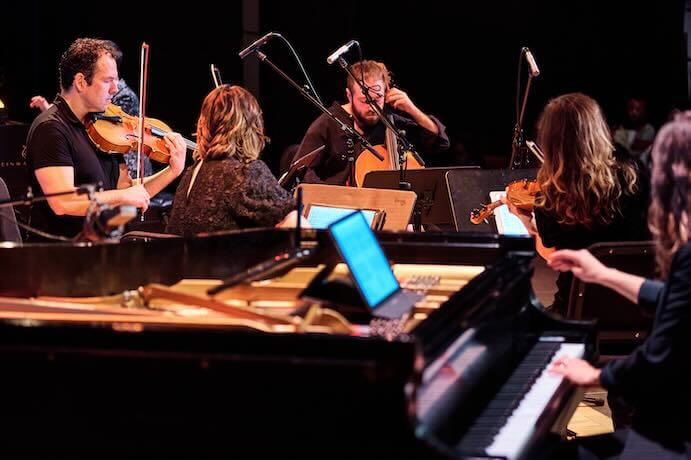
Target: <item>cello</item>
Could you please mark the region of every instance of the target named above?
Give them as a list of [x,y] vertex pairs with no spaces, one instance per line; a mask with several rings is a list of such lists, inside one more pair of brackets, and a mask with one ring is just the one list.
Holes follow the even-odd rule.
[[[366,174],[371,171],[388,170],[401,170],[401,164],[398,157],[398,141],[396,136],[390,128],[386,128],[385,145],[378,144],[372,147],[382,156],[382,159],[377,158],[373,153],[366,149],[358,156],[355,162],[355,171],[354,176],[356,187],[362,187]],[[423,169],[424,167],[414,156],[409,150],[405,154],[404,169]],[[389,120],[393,126],[393,122],[390,115]]]

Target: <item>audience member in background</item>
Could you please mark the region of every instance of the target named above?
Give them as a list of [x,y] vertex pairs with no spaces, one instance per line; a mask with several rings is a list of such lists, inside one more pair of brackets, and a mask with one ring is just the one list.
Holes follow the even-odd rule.
[[637,97],[630,97],[627,101],[627,109],[625,121],[619,126],[615,128],[613,136],[614,141],[624,147],[634,157],[640,159],[644,152],[651,146],[655,136],[655,128],[648,122],[647,103],[645,99]]

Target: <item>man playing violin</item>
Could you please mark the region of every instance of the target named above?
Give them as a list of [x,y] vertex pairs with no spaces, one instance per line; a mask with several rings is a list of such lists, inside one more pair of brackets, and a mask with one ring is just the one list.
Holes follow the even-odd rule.
[[[165,134],[165,142],[171,154],[169,166],[155,175],[146,178],[143,184],[135,185],[130,177],[123,157],[103,153],[90,141],[85,126],[92,113],[103,112],[117,92],[118,76],[117,62],[122,54],[112,41],[84,38],[75,40],[61,57],[59,68],[61,92],[56,98],[55,103],[35,119],[29,131],[26,148],[27,163],[32,173],[32,185],[37,194],[49,194],[70,190],[79,185],[91,183],[102,183],[104,191],[96,194],[99,201],[112,205],[132,205],[144,210],[148,207],[149,199],[180,175],[184,167],[186,147],[181,135],[176,133]],[[83,220],[89,206],[88,198],[82,195],[67,195],[51,198],[46,202],[33,205],[31,217],[31,226],[50,233],[71,237],[82,231]]]
[[[383,63],[369,60],[364,60],[351,65],[350,69],[357,78],[362,78],[370,90],[370,95],[376,104],[383,109],[387,105],[386,113],[391,109],[396,127],[405,131],[408,139],[423,155],[449,149],[449,142],[445,127],[438,119],[421,111],[403,90],[391,87],[389,71]],[[351,182],[351,157],[356,158],[365,148],[356,140],[350,147],[348,135],[342,131],[337,124],[325,115],[321,115],[309,127],[296,154],[295,160],[324,145],[325,149],[321,151],[319,156],[306,172],[302,182],[343,185]],[[349,76],[345,92],[348,102],[342,105],[336,101],[329,109],[339,120],[351,125],[373,145],[384,144],[385,128],[370,105],[357,82]]]

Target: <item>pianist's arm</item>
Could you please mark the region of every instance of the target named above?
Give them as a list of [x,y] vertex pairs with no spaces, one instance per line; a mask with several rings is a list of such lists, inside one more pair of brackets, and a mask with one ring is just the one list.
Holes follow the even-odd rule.
[[624,395],[640,397],[664,387],[665,384],[682,380],[681,376],[688,367],[688,355],[691,351],[691,342],[689,338],[691,331],[691,243],[687,243],[675,256],[671,266],[669,278],[664,289],[648,284],[641,287],[640,296],[650,296],[645,301],[657,299],[661,302],[657,308],[653,329],[644,343],[625,359],[610,362],[601,372],[601,383],[607,388],[615,388]]

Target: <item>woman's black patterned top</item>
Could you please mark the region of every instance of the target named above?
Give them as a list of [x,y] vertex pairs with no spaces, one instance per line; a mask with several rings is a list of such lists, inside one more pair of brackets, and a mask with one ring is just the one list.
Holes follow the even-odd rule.
[[189,194],[187,193],[196,163],[186,170],[177,188],[170,220],[166,228],[166,232],[182,235],[193,235],[197,233],[257,227],[274,226],[296,206],[290,194],[279,185],[276,179],[262,160],[256,160],[246,164],[232,158],[216,160],[205,160],[201,166]]

